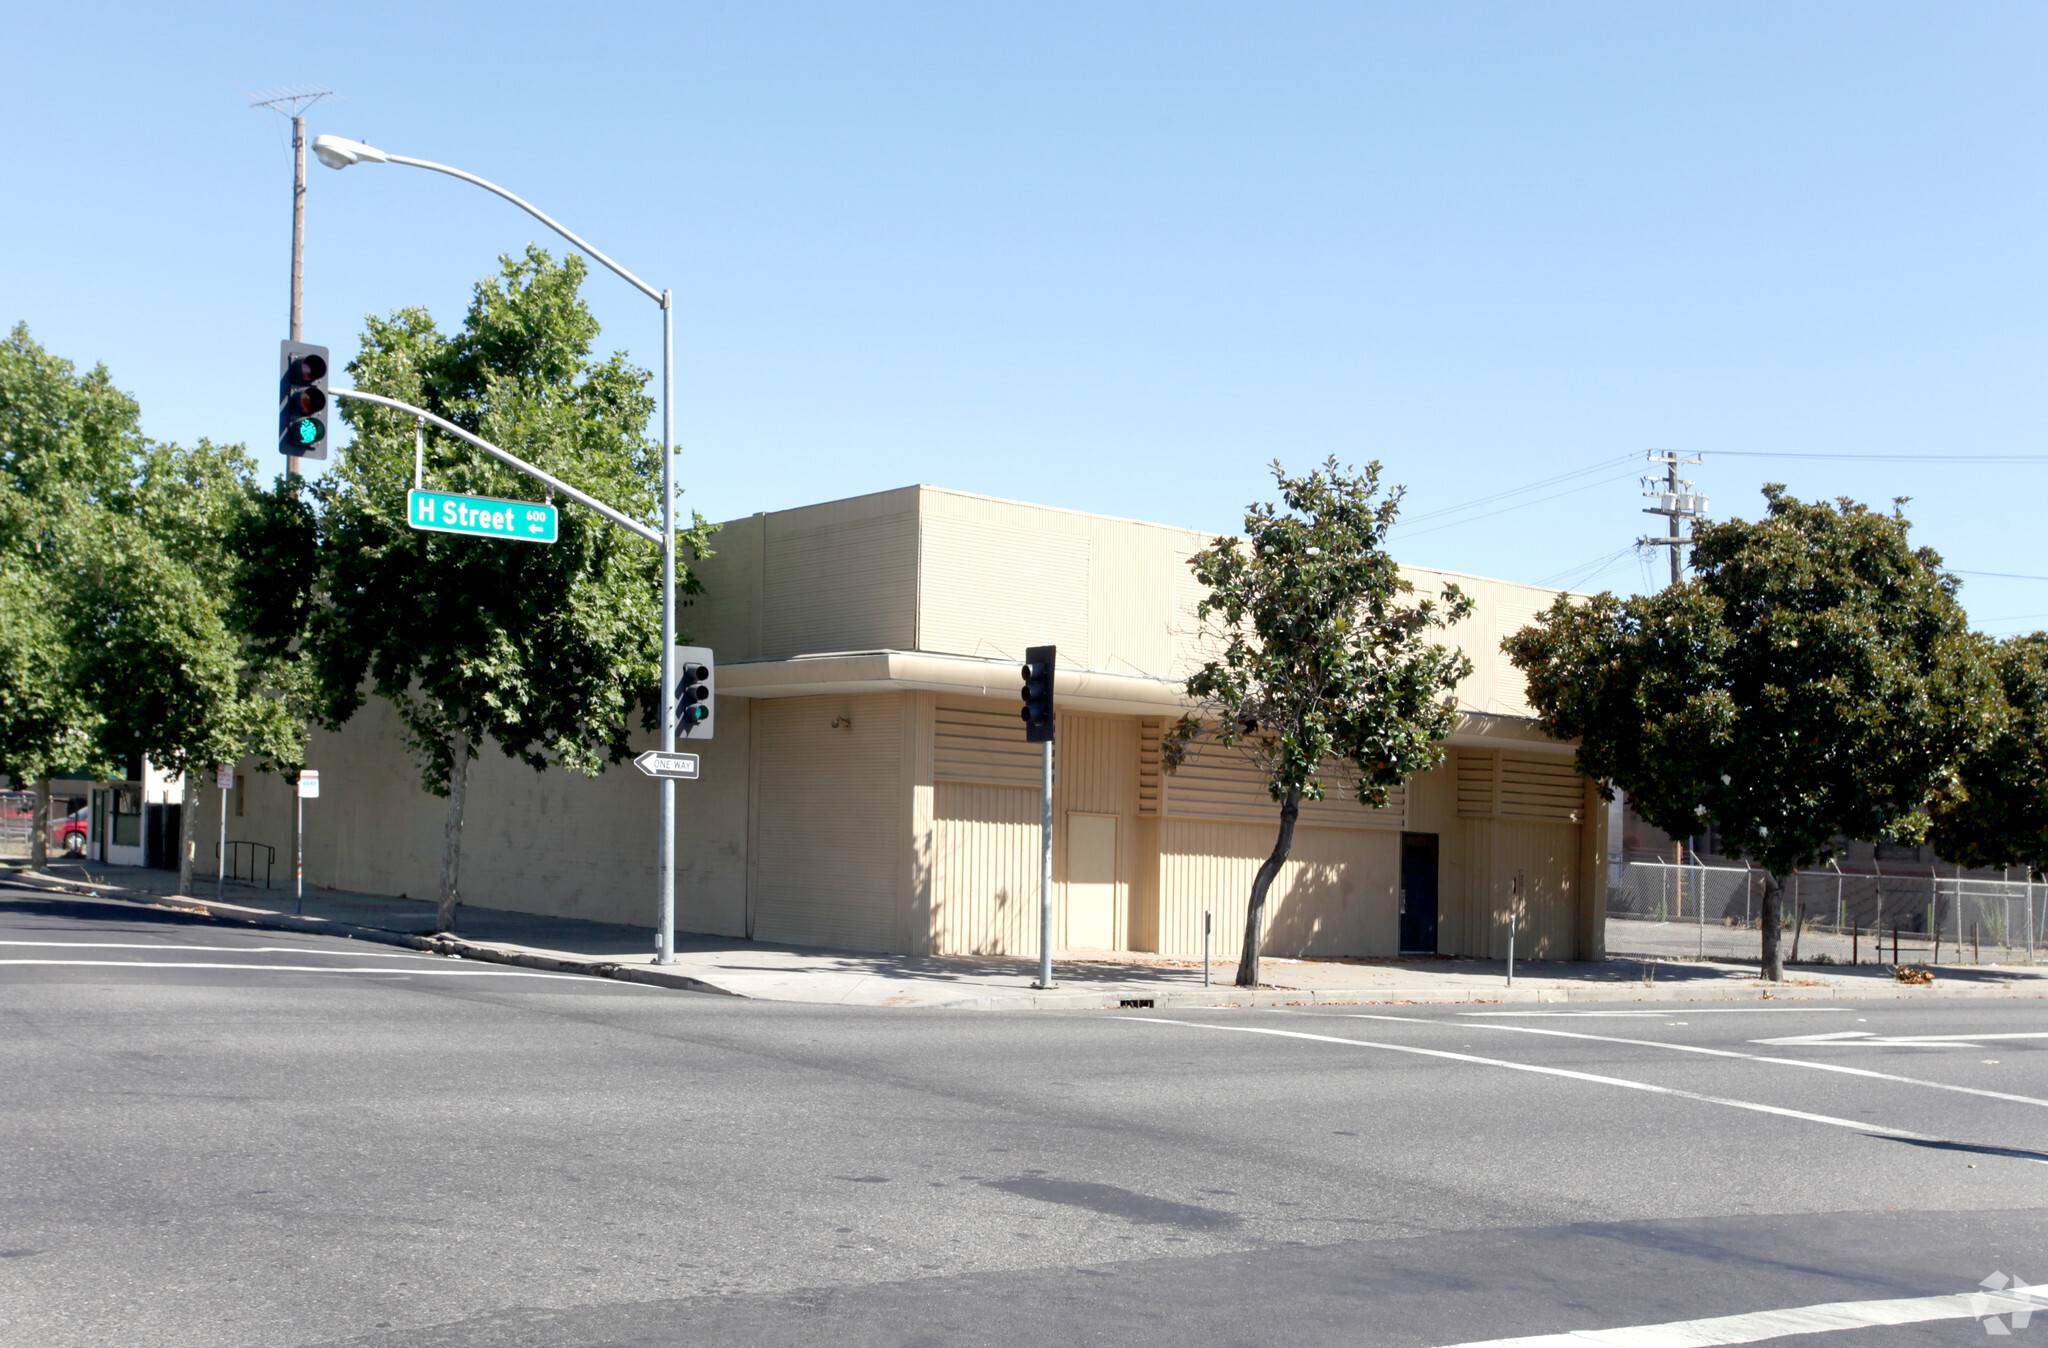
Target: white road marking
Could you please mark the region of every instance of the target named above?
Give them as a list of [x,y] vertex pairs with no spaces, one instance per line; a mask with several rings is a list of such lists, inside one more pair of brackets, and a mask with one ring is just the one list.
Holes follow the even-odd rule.
[[1892,1127],[1724,1097],[1712,1096],[1635,1080],[1442,1050],[1295,1031],[1166,1019],[1124,1016],[1117,1019],[1216,1031],[1259,1034],[1411,1054],[1596,1083],[1834,1126],[1865,1133],[1917,1141],[1943,1141],[1933,1136]]
[[1606,1348],[1704,1348],[1849,1329],[1978,1318],[2011,1312],[2020,1313],[2041,1309],[2042,1302],[1996,1293],[1974,1293],[1919,1298],[1838,1302],[1787,1309],[1658,1324],[1467,1342],[1445,1348],[1583,1348],[1598,1344]]
[[1662,1017],[1679,1014],[1689,1015],[1708,1014],[1847,1013],[1855,1008],[1834,1006],[1756,1006],[1703,1008],[1687,1005],[1681,1010],[1602,1010],[1534,1011],[1508,1010],[1463,1012],[1457,1014],[1467,1017],[1540,1017],[1601,1018]]
[[1796,1036],[1752,1040],[1753,1043],[1776,1045],[1819,1045],[1857,1047],[1978,1047],[1977,1041],[2004,1040],[2048,1039],[2048,1032],[1959,1033],[1938,1035],[1881,1036],[1871,1032],[1850,1031],[1832,1035]]
[[314,956],[387,958],[397,959],[432,959],[431,955],[413,951],[327,950],[286,947],[260,947],[189,945],[170,942],[141,943],[30,941],[0,940],[0,946],[72,949],[140,949],[167,952],[197,951],[202,952],[263,954],[288,954]]
[[391,976],[430,975],[457,976],[498,976],[561,979],[588,981],[588,975],[552,973],[518,969],[429,965],[415,968],[308,966],[211,962],[116,960],[5,959],[0,959],[0,966],[44,966],[237,970],[266,972],[361,973]]
[[[1837,1064],[1778,1057],[1691,1045],[1519,1026],[1485,1024],[1474,1026],[1419,1018],[1356,1013],[1333,1013],[1341,1017],[1394,1021],[1405,1023],[1448,1025],[1457,1029],[1482,1029],[1657,1048],[1842,1074],[1920,1086],[2048,1108],[2048,1099],[1948,1084]],[[1805,1043],[1822,1037],[1804,1037],[1792,1040],[1760,1040],[1755,1043]],[[1843,1042],[1835,1036],[1826,1036],[1825,1043]],[[1844,1032],[1853,1035],[1869,1032]]]

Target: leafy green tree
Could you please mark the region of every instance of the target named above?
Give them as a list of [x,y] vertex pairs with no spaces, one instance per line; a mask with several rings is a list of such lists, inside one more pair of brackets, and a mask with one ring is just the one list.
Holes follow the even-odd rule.
[[1997,643],[1987,655],[1992,682],[1980,719],[1984,733],[1959,765],[1959,788],[1938,804],[1927,839],[1941,857],[1972,867],[2026,866],[2035,873],[2048,872],[2048,633],[2035,632]]
[[1283,503],[1248,506],[1243,538],[1223,537],[1190,558],[1189,565],[1208,591],[1196,610],[1221,650],[1186,681],[1194,707],[1165,736],[1163,760],[1170,773],[1204,740],[1243,753],[1260,769],[1280,810],[1277,843],[1253,879],[1236,983],[1257,986],[1262,916],[1269,890],[1290,854],[1301,801],[1324,799],[1324,776],[1336,777],[1366,808],[1383,808],[1393,787],[1442,761],[1441,741],[1455,725],[1454,687],[1472,671],[1468,657],[1433,643],[1428,635],[1469,615],[1472,602],[1451,584],[1435,599],[1410,600],[1413,590],[1382,543],[1400,508],[1401,489],[1380,496],[1378,462],[1361,472],[1340,467],[1335,457],[1305,477],[1288,477],[1278,462],[1271,465]]
[[[554,765],[592,776],[627,756],[634,708],[647,729],[659,723],[659,552],[596,515],[565,509],[558,543],[543,546],[418,531],[406,525],[406,492],[412,486],[415,422],[402,412],[346,401],[342,411],[356,438],[314,488],[318,570],[298,598],[275,599],[252,621],[282,632],[296,603],[308,618],[304,648],[323,723],[337,729],[374,693],[394,706],[428,792],[448,798],[438,920],[452,928],[459,899],[460,840],[467,778],[473,754],[488,740],[538,771]],[[642,433],[655,407],[645,388],[648,376],[620,356],[591,359],[598,326],[579,294],[585,265],[532,248],[477,286],[461,332],[445,335],[417,308],[370,320],[351,372],[356,386],[426,408],[651,525],[658,521],[662,447]],[[428,433],[426,478],[438,490],[530,500],[541,488],[473,447]],[[279,566],[294,566],[303,535],[281,507],[271,507]],[[679,535],[696,556],[707,555],[709,530],[701,518]],[[679,567],[679,591],[702,588]]]
[[38,793],[32,861],[39,868],[47,858],[48,776],[58,770],[109,771],[111,766],[99,749],[103,718],[76,686],[75,649],[65,606],[65,523],[126,505],[134,458],[144,446],[136,403],[114,387],[104,365],[80,375],[71,362],[52,355],[35,342],[25,324],[16,324],[0,347],[0,535],[0,767],[16,784],[34,784]]
[[1764,519],[1697,526],[1692,580],[1625,601],[1605,592],[1584,603],[1565,597],[1502,646],[1528,678],[1530,697],[1547,734],[1580,741],[1577,766],[1609,795],[1619,785],[1645,820],[1679,838],[1713,824],[1725,848],[1765,870],[1760,957],[1766,978],[1782,980],[1780,893],[1784,876],[1830,858],[1839,838],[1917,843],[1955,787],[1955,765],[1979,736],[1987,683],[1980,641],[1968,632],[1955,581],[1932,550],[1911,547],[1903,513],[1882,514],[1850,501],[1803,503],[1771,484]]
[[135,401],[114,388],[104,366],[85,373],[42,350],[19,325],[0,350],[0,538],[0,679],[0,768],[21,780],[39,780],[57,768],[105,773],[140,756],[184,776],[186,795],[180,865],[181,887],[190,887],[198,773],[213,762],[234,761],[248,748],[290,756],[300,736],[282,703],[265,688],[231,619],[231,531],[254,497],[254,466],[239,446],[160,444],[143,437]]

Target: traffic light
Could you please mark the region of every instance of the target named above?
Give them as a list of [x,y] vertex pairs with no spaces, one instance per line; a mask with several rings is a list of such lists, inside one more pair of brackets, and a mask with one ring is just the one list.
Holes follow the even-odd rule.
[[329,417],[329,396],[328,391],[329,351],[325,347],[287,340],[281,343],[281,365],[279,419],[279,451],[291,457],[326,459]]
[[675,647],[674,669],[676,682],[673,690],[678,736],[694,741],[704,741],[713,738],[715,711],[715,663],[712,648],[684,647]]
[[1022,669],[1022,716],[1026,729],[1027,742],[1051,742],[1054,738],[1054,707],[1053,700],[1056,647],[1048,645],[1027,648]]

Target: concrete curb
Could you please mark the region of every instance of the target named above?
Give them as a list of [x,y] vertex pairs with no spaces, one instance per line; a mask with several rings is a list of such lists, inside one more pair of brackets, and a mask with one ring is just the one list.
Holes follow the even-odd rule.
[[598,960],[576,960],[466,940],[443,934],[422,935],[338,922],[322,918],[282,914],[187,896],[164,896],[142,891],[68,881],[22,869],[10,877],[44,892],[114,900],[139,906],[206,916],[214,920],[258,928],[348,938],[484,962],[627,981],[672,989],[734,997],[743,995],[695,977],[659,968]]
[[[2048,986],[1908,986],[1873,982],[1869,987],[1666,984],[1548,988],[1292,989],[1270,986],[1248,991],[1230,987],[991,992],[938,1002],[893,1001],[816,1004],[935,1010],[1079,1010],[1324,1006],[1532,1005],[1624,1002],[1925,1000],[1930,999],[2041,999],[2048,996]],[[13,879],[43,892],[116,901],[262,929],[342,937],[490,963],[619,980],[670,989],[748,999],[746,995],[693,976],[654,966],[567,958],[439,934],[423,935],[275,912],[186,896],[166,896],[114,886],[75,882],[24,869],[10,873]]]

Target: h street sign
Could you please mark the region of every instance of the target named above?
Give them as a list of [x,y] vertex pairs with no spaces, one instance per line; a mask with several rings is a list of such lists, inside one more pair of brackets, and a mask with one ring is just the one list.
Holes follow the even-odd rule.
[[545,543],[556,542],[558,531],[558,511],[554,506],[415,489],[408,492],[407,521],[414,529]]
[[699,757],[695,754],[649,750],[634,759],[635,767],[647,775],[658,778],[697,779],[699,775]]

